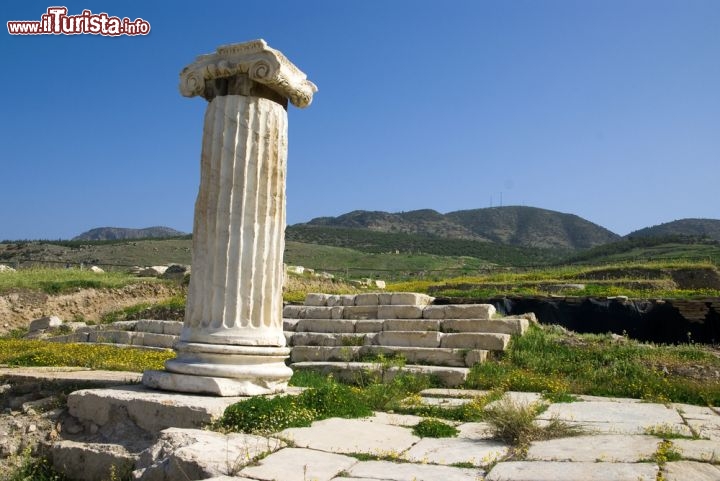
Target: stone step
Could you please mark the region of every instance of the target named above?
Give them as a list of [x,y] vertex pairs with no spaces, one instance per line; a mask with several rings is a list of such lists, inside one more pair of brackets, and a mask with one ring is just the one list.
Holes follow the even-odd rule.
[[[146,332],[124,331],[102,330],[88,332],[86,342],[109,344],[120,344],[171,349],[178,339],[178,336],[167,334],[159,334]],[[66,336],[59,336],[56,338],[51,338],[47,340],[58,342],[83,342],[81,341],[68,341],[60,338],[68,337]],[[73,336],[79,333],[73,333],[68,336]]]
[[444,333],[437,331],[399,331],[395,330],[366,333],[357,333],[350,331],[351,325],[339,323],[337,328],[346,327],[335,332],[317,332],[313,331],[285,332],[287,343],[290,347],[303,346],[320,346],[347,347],[369,345],[433,348],[452,348],[479,349],[495,351],[501,351],[505,350],[511,338],[510,334],[465,332],[457,333]]
[[520,317],[506,317],[495,319],[368,319],[364,320],[348,319],[283,319],[284,331],[289,332],[344,333],[375,333],[383,331],[440,331],[446,333],[453,333],[476,332],[521,335],[525,333],[529,325],[528,319]]
[[351,362],[300,362],[292,365],[294,370],[300,370],[317,372],[324,375],[330,374],[339,379],[350,382],[361,382],[369,376],[376,377],[383,382],[388,382],[398,375],[403,373],[422,374],[431,376],[439,381],[444,387],[456,387],[461,385],[465,382],[470,368],[420,365],[407,365],[400,367],[385,367],[377,363]]
[[420,305],[402,304],[382,305],[374,304],[358,304],[350,306],[340,305],[329,306],[307,305],[300,306],[296,305],[285,306],[283,310],[283,317],[291,319],[478,319],[491,320],[496,312],[494,306],[489,304],[436,305]]
[[364,346],[295,346],[291,351],[290,358],[293,369],[297,363],[308,362],[358,362],[371,357],[375,358],[380,355],[389,357],[402,356],[409,364],[458,367],[470,367],[480,362],[484,362],[489,351],[480,349],[432,348],[392,346],[366,345]]
[[322,307],[348,306],[383,305],[403,305],[424,306],[432,303],[434,298],[425,294],[402,292],[397,292],[393,293],[366,293],[354,295],[333,295],[317,293],[311,293],[307,295],[304,304],[305,306]]

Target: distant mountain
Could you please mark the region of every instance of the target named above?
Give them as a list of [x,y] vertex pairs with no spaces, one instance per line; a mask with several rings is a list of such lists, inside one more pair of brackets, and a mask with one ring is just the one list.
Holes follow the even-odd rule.
[[89,241],[114,240],[136,239],[147,238],[162,238],[184,236],[184,233],[168,227],[158,226],[139,229],[111,227],[105,227],[95,228],[85,232],[71,239],[74,241],[84,240]]
[[531,207],[515,206],[508,206],[458,211],[442,214],[429,209],[397,213],[390,213],[378,211],[355,211],[336,217],[315,218],[306,224],[297,224],[308,227],[335,227],[363,229],[379,232],[413,234],[427,236],[488,242],[523,247],[559,249],[585,249],[617,240],[621,237],[600,226],[575,215]]
[[322,217],[313,219],[305,225],[367,229],[378,232],[413,234],[459,239],[487,241],[490,240],[447,218],[443,214],[431,209],[424,209],[406,212],[392,213],[380,211],[369,211],[359,210],[350,212],[337,217]]
[[627,235],[626,238],[639,237],[653,237],[676,236],[701,237],[706,237],[713,240],[720,241],[720,220],[714,219],[706,219],[686,218],[645,228],[635,231]]

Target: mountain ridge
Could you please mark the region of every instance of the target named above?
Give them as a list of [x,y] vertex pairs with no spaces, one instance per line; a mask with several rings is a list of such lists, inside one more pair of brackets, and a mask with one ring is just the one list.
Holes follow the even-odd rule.
[[532,207],[518,206],[496,207],[454,211],[444,214],[431,209],[424,209],[406,212],[391,213],[382,211],[369,211],[357,210],[335,217],[319,217],[304,223],[296,224],[291,227],[335,227],[365,229],[378,232],[413,234],[422,236],[490,242],[515,246],[549,249],[584,249],[619,240],[621,236],[576,215]]
[[707,218],[684,218],[636,230],[625,236],[626,238],[641,237],[658,237],[678,235],[682,236],[705,237],[716,241],[720,241],[720,220]]
[[133,228],[109,227],[100,227],[91,229],[80,234],[72,239],[74,241],[80,241],[84,240],[93,241],[116,240],[124,240],[148,238],[162,238],[183,236],[188,234],[171,228],[163,226],[155,226],[151,227],[137,229]]

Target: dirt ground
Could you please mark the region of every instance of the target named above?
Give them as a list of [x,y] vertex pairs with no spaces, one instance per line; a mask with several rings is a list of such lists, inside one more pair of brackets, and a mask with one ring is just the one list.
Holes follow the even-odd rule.
[[141,303],[155,303],[169,298],[180,293],[180,288],[169,284],[151,283],[139,283],[113,289],[79,289],[75,292],[58,295],[48,295],[41,292],[28,290],[18,290],[0,296],[0,335],[6,334],[13,329],[26,327],[33,320],[41,317],[54,315],[65,321],[80,320],[88,320],[97,321],[103,314]]

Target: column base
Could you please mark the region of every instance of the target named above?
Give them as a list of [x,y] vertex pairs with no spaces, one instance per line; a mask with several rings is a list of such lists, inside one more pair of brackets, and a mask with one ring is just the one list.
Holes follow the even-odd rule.
[[284,364],[291,350],[283,347],[269,347],[220,345],[179,342],[175,348],[179,355],[174,359],[168,360],[165,364],[165,371],[146,371],[143,375],[143,384],[149,387],[163,390],[223,396],[247,396],[269,394],[281,392],[287,388],[287,383],[292,375],[292,370]]

